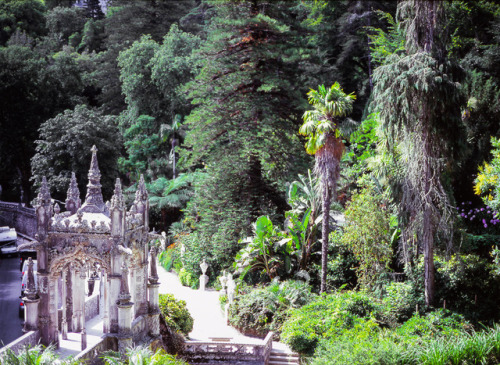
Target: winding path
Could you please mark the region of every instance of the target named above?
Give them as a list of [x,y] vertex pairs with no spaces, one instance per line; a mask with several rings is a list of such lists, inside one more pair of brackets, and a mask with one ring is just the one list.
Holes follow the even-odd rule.
[[252,338],[241,334],[233,328],[227,325],[223,312],[219,303],[219,293],[213,290],[201,291],[182,286],[176,274],[167,271],[160,265],[158,265],[158,274],[160,283],[159,294],[173,294],[176,299],[184,300],[188,309],[194,320],[194,324],[193,329],[189,336],[191,340],[200,341],[205,341],[210,339],[210,337],[229,337],[238,342],[253,343],[260,343],[261,339]]

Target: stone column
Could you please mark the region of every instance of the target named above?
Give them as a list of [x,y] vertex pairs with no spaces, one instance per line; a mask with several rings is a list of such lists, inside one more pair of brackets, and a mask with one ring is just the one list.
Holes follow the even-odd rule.
[[148,280],[149,313],[149,322],[148,320],[149,333],[152,337],[156,337],[160,335],[159,317],[160,313],[159,302],[159,286],[157,270],[156,263],[156,248],[152,247],[150,251],[151,256],[150,267],[150,274]]
[[80,323],[79,323],[81,331],[83,332],[85,328],[85,299],[86,297],[85,288],[86,270],[83,268],[80,273],[80,281],[82,292],[80,296],[81,298]]
[[104,271],[102,272],[101,281],[103,290],[102,293],[102,297],[103,319],[103,333],[109,333],[110,331],[109,312],[109,284],[108,277],[107,273]]
[[120,353],[125,353],[126,349],[132,347],[132,310],[133,304],[130,300],[131,298],[128,286],[128,268],[125,262],[122,265],[122,271],[120,285],[120,291],[118,303],[118,345]]
[[38,304],[40,301],[36,288],[34,279],[33,262],[31,256],[28,259],[27,287],[25,291],[25,297],[23,298],[25,307],[25,324],[23,330],[25,332],[38,329]]
[[61,325],[62,337],[63,340],[67,340],[68,327],[67,318],[67,271],[65,267],[62,272],[62,321]]

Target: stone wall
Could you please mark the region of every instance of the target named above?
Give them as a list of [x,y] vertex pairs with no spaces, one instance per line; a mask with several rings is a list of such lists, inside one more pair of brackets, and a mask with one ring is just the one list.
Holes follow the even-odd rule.
[[18,338],[0,349],[0,355],[8,349],[12,350],[14,353],[18,354],[20,350],[21,350],[27,345],[33,346],[37,345],[40,339],[40,335],[39,331],[31,331]]
[[29,208],[21,206],[19,203],[12,203],[0,201],[0,226],[8,226],[16,229],[17,232],[33,238],[37,231],[37,223],[36,216],[34,208]]
[[85,303],[85,320],[87,321],[99,315],[99,308],[100,310],[99,301],[99,297],[100,298],[98,294],[96,294],[89,298],[86,298]]

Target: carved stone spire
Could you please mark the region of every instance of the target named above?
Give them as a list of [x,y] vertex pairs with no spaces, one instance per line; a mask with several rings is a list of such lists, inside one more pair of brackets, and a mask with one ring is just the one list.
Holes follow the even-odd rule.
[[139,184],[136,193],[135,198],[135,202],[143,202],[147,200],[148,198],[148,193],[146,189],[144,177],[141,173]]
[[119,210],[125,210],[125,204],[123,195],[122,190],[121,182],[119,178],[118,179],[117,177],[114,191],[114,195],[112,196],[110,206],[110,210],[118,209]]
[[77,211],[81,206],[80,192],[77,183],[76,177],[74,171],[71,178],[70,185],[67,192],[67,198],[65,202],[66,208],[66,210],[71,212],[71,214],[76,214]]
[[80,210],[83,212],[92,213],[101,213],[108,214],[107,208],[103,200],[100,181],[101,176],[98,165],[97,158],[97,149],[95,145],[91,149],[92,153],[92,157],[90,169],[88,174],[89,182],[87,186],[87,194],[85,200],[85,202]]
[[119,300],[119,304],[124,305],[129,303],[131,298],[131,297],[128,284],[128,268],[125,262],[122,263],[121,270],[120,291],[118,298]]
[[37,198],[38,205],[50,205],[51,203],[51,199],[50,190],[45,176],[43,176],[42,181],[39,192]]
[[155,247],[151,247],[150,251],[151,259],[150,269],[149,282],[150,284],[154,284],[158,283],[158,279],[159,279],[157,272],[156,259],[157,250]]

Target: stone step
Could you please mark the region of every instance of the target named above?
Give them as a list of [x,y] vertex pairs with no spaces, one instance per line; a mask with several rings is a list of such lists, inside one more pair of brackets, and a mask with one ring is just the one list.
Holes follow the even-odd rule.
[[270,355],[269,361],[268,365],[299,365],[300,363],[300,358],[298,354],[294,353],[282,352],[272,351]]

